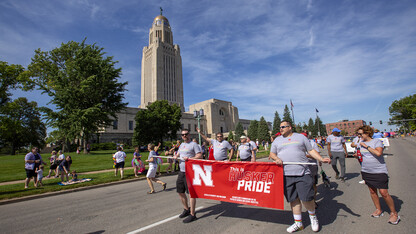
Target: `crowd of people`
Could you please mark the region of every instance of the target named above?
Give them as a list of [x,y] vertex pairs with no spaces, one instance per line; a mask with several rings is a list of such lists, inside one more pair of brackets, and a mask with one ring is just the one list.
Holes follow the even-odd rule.
[[[331,164],[337,178],[344,183],[346,171],[345,159],[348,155],[345,144],[345,140],[338,128],[334,128],[331,135],[326,138],[313,139],[306,133],[301,134],[293,132],[291,123],[283,121],[280,126],[280,132],[270,138],[271,143],[269,159],[282,166],[284,171],[284,194],[291,207],[294,222],[286,231],[292,233],[303,229],[302,216],[302,205],[307,209],[311,223],[312,231],[319,231],[319,222],[316,215],[317,204],[315,201],[317,192],[318,174],[318,165],[325,163]],[[184,218],[183,222],[187,223],[197,220],[195,211],[196,199],[187,196],[188,190],[186,180],[185,162],[190,159],[207,159],[219,161],[230,161],[236,153],[236,160],[255,163],[259,142],[255,142],[246,136],[240,136],[240,142],[226,141],[222,133],[215,134],[215,139],[210,139],[197,129],[204,141],[200,146],[195,138],[191,140],[188,129],[182,129],[181,134],[182,141],[178,141],[170,147],[164,147],[164,156],[160,155],[158,151],[161,145],[147,144],[149,155],[145,161],[149,166],[146,176],[150,190],[148,194],[156,193],[153,182],[162,185],[162,190],[166,189],[167,184],[156,177],[162,163],[162,157],[167,158],[168,166],[165,173],[170,173],[179,170],[176,185],[176,190],[183,206],[183,210],[179,217]],[[356,136],[351,146],[357,149],[354,157],[358,158],[361,165],[361,173],[363,181],[368,187],[375,209],[371,217],[378,218],[383,216],[384,212],[381,207],[378,194],[380,193],[390,210],[389,224],[399,224],[400,217],[395,209],[394,202],[388,191],[389,176],[383,154],[383,143],[378,139],[379,135],[370,126],[364,126],[357,129]],[[25,189],[33,176],[36,186],[42,185],[42,175],[45,163],[39,153],[39,149],[35,147],[25,156],[25,167],[27,176],[25,184]],[[67,179],[72,161],[70,156],[65,157],[61,152],[52,152],[50,159],[51,164],[48,177],[54,172],[56,178],[61,173],[61,180]],[[113,156],[115,163],[115,177],[119,171],[123,179],[125,162],[127,155],[120,146]],[[144,172],[144,162],[142,161],[139,148],[136,148],[133,157],[132,163],[135,177]],[[329,157],[325,158],[320,155],[320,150],[324,148],[326,140]],[[264,150],[269,147],[268,142],[262,142]],[[285,162],[295,162],[299,164],[285,164]],[[337,166],[339,161],[340,171]]]

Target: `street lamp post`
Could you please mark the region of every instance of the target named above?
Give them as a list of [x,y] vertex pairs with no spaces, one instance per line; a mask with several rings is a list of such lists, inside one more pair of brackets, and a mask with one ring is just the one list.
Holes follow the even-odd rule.
[[[204,116],[204,112],[202,108],[198,111],[194,110],[194,118],[196,118],[198,122],[198,129],[200,129],[200,119]],[[199,137],[199,145],[201,145],[201,135],[202,134],[198,133]]]

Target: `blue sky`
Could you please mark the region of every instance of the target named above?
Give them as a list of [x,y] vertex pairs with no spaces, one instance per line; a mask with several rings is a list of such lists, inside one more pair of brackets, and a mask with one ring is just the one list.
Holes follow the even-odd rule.
[[[159,14],[161,5],[173,31],[174,43],[180,45],[183,68],[185,106],[212,98],[230,101],[239,109],[240,119],[258,119],[262,116],[272,122],[275,110],[282,116],[284,105],[293,101],[296,122],[307,122],[310,117],[315,117],[315,108],[319,109],[319,114],[324,123],[335,122],[342,119],[372,121],[374,126],[383,129],[392,127],[378,124],[379,120],[387,121],[389,117],[388,108],[393,100],[416,93],[416,1],[345,1],[241,0],[201,1],[179,0],[160,1],[150,0],[125,0],[121,1],[99,0],[94,1],[80,0],[52,1],[22,0],[1,0],[0,5],[0,59],[11,64],[28,65],[35,49],[50,50],[72,40],[80,42],[86,37],[88,43],[95,43],[104,48],[108,55],[113,56],[123,70],[122,81],[129,81],[125,97],[130,106],[137,107],[140,103],[140,82],[142,48],[148,44],[148,33],[154,18]],[[36,92],[27,93],[14,90],[14,97],[25,96],[45,106],[49,98]]]

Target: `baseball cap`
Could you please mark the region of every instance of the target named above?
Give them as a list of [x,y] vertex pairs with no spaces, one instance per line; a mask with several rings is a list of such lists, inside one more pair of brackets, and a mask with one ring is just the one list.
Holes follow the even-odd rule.
[[243,135],[239,138],[242,139],[246,139],[247,137]]
[[307,133],[304,132],[300,133],[306,137],[308,137]]
[[340,132],[342,131],[337,128],[335,128],[331,131],[334,132]]

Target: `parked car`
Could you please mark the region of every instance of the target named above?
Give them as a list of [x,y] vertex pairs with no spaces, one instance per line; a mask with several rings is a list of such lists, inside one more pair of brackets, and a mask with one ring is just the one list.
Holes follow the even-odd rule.
[[356,149],[352,147],[351,148],[352,141],[353,143],[353,139],[356,138],[351,136],[348,136],[344,137],[346,141],[345,145],[346,143],[347,153],[348,153],[347,157],[350,156],[351,156],[355,153]]

